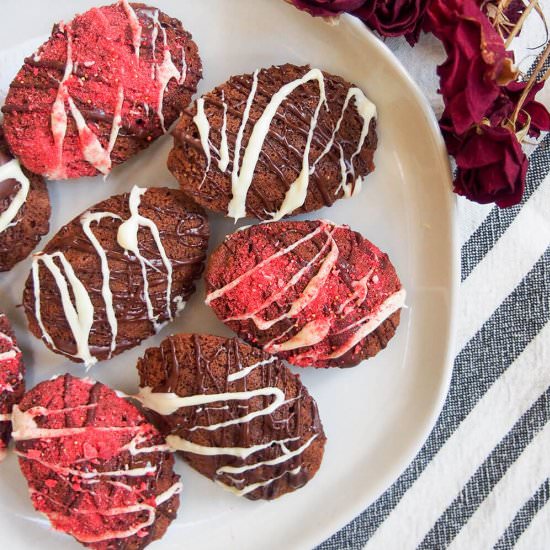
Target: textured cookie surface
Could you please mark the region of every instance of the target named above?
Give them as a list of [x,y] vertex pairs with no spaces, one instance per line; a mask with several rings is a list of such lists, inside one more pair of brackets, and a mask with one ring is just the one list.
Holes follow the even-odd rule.
[[50,39],[28,58],[12,83],[4,107],[6,137],[13,152],[29,170],[53,179],[60,179],[109,173],[113,165],[119,164],[146,147],[163,133],[189,103],[201,76],[201,64],[196,45],[179,21],[145,4],[130,4],[125,0],[112,5],[95,8],[75,17],[70,23],[54,25]]
[[134,406],[116,395],[114,391],[100,383],[73,377],[68,374],[40,384],[27,393],[13,414],[14,436],[21,469],[29,485],[31,499],[35,508],[46,515],[55,529],[69,534],[86,546],[99,550],[139,550],[162,536],[176,515],[181,487],[178,476],[173,472],[174,459],[160,434]]
[[180,334],[165,339],[159,348],[150,348],[138,363],[141,403],[160,414],[159,425],[173,448],[181,451],[186,460],[192,467],[232,492],[253,499],[273,499],[305,485],[319,469],[326,440],[315,402],[301,382],[282,362],[236,339],[227,339],[215,336]]
[[22,359],[22,354],[18,347],[8,319],[5,314],[0,313],[0,461],[5,457],[7,445],[8,445],[11,433],[11,419],[12,407],[19,402],[25,390],[25,381],[24,379],[25,371]]
[[179,313],[194,290],[194,281],[202,272],[209,233],[208,222],[201,208],[190,202],[180,191],[164,188],[145,189],[134,187],[131,193],[112,197],[94,206],[62,228],[33,260],[32,268],[25,286],[23,301],[31,332],[45,343],[52,350],[89,365],[108,358],[134,346],[155,333]]
[[174,133],[174,147],[169,156],[168,166],[186,193],[204,207],[237,219],[246,216],[261,219],[279,219],[287,215],[312,211],[331,204],[339,198],[353,196],[360,190],[362,178],[374,170],[373,157],[377,144],[375,107],[360,89],[338,77],[307,66],[299,67],[287,64],[233,77],[198,100],[182,116]]
[[323,221],[275,222],[254,226],[230,235],[211,256],[206,274],[207,302],[220,319],[246,341],[299,366],[330,367],[350,367],[378,353],[394,335],[405,298],[405,292],[387,255],[350,228]]
[[49,229],[50,205],[48,192],[44,181],[41,177],[31,173],[21,166],[18,160],[14,159],[8,149],[5,141],[2,127],[0,127],[0,271],[10,270],[14,265],[28,256],[43,235],[47,233]]

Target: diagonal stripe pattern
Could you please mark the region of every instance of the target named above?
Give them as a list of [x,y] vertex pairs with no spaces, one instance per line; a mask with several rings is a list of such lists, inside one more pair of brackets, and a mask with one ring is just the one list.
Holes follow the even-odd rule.
[[419,546],[419,550],[427,550],[447,547],[502,477],[536,435],[548,422],[550,411],[550,387],[520,419],[491,453],[483,464],[468,482],[454,501],[441,516]]
[[503,209],[496,207],[491,210],[490,214],[463,246],[461,253],[461,277],[463,282],[476,266],[504,233],[516,217],[523,206],[540,185],[550,170],[550,133],[544,139],[531,156],[524,195],[520,204],[511,208]]
[[494,550],[505,550],[513,547],[521,535],[536,515],[550,499],[550,479],[547,478],[544,483],[540,486],[530,499],[522,506],[502,536],[495,545]]
[[[540,141],[531,155],[524,197],[519,205],[506,209],[459,203],[461,245],[461,279],[458,344],[450,390],[441,414],[430,436],[414,460],[391,487],[356,519],[316,549],[321,550],[466,550],[541,550],[550,546],[550,151],[550,133]],[[545,24],[537,25],[534,17],[519,41],[514,42],[515,60],[532,59],[532,65],[523,78],[529,78],[542,53],[540,46],[549,40]],[[429,40],[416,46],[421,63],[406,65],[429,98],[437,88],[426,79],[425,66],[428,61],[434,66],[442,61],[440,51]],[[550,95],[548,86],[537,98],[548,106]],[[550,0],[540,0],[539,4],[548,20]],[[400,44],[392,44],[398,57],[402,56]]]
[[[526,348],[531,347],[550,334],[550,247],[548,247],[513,291],[507,296],[456,356],[450,391],[442,413],[431,435],[413,462],[390,489],[353,522],[320,546],[318,550],[350,550],[364,548],[420,548],[424,549],[463,548],[462,543],[452,544],[456,536],[468,522],[501,479],[526,449],[535,452],[529,447],[534,436],[550,421],[548,379],[542,394],[533,395],[529,406],[516,417],[509,428],[487,453],[460,487],[456,487],[447,504],[439,509],[431,523],[416,541],[414,536],[396,545],[397,537],[388,536],[402,520],[410,522],[413,531],[418,525],[410,515],[409,497],[429,480],[436,482],[432,471],[425,473],[432,462],[436,462],[442,447],[460,436],[456,434],[467,417],[482,405],[486,396],[499,382],[501,386],[511,365],[527,356]],[[536,208],[529,202],[534,195],[550,188],[550,136],[546,136],[533,153],[526,195],[520,206],[504,211],[492,211],[462,247],[463,282],[482,263],[491,250],[507,232],[517,231],[515,220],[527,204],[535,212],[540,212],[540,203]],[[527,502],[518,502],[509,524],[495,540],[497,550],[511,549],[547,500],[547,484],[543,483]],[[531,380],[523,378],[523,384],[529,384]],[[533,361],[541,355],[534,352]]]

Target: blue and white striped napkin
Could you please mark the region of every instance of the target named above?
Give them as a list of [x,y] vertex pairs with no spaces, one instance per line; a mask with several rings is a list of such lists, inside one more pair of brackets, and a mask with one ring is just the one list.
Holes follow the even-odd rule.
[[[521,205],[505,210],[472,204],[460,197],[457,207],[461,238],[462,278],[459,299],[457,346],[451,385],[441,416],[419,454],[394,484],[355,520],[320,546],[318,550],[366,549],[371,550],[509,549],[542,550],[550,548],[550,288],[550,134],[530,149],[530,163],[525,194]],[[441,48],[435,41],[425,37],[413,52],[403,41],[391,40],[388,44],[413,75],[438,113],[442,108],[436,92],[435,67],[444,58]],[[528,74],[539,50],[529,49],[545,43],[547,38],[543,25],[533,17],[514,45],[520,68]],[[547,89],[539,98],[550,107],[550,94]],[[542,3],[548,17],[550,0]]]

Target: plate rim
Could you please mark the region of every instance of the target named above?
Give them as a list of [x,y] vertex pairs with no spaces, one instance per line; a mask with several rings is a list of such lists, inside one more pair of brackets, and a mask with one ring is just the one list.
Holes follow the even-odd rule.
[[[384,62],[392,66],[406,85],[428,126],[438,153],[434,160],[440,166],[442,175],[446,175],[445,180],[437,183],[448,187],[448,192],[444,196],[442,204],[445,208],[445,216],[448,220],[448,225],[451,248],[449,253],[451,262],[449,275],[447,331],[444,361],[442,361],[440,382],[437,386],[437,399],[432,399],[430,415],[421,427],[422,437],[415,437],[416,443],[408,454],[403,453],[399,468],[393,473],[387,473],[388,480],[380,490],[367,495],[365,490],[359,490],[349,499],[339,514],[334,514],[331,521],[318,525],[315,531],[307,530],[303,539],[294,542],[300,546],[315,547],[322,543],[358,517],[364,510],[388,490],[409,466],[425,443],[437,421],[442,410],[449,390],[452,375],[455,352],[457,317],[457,304],[460,281],[460,251],[458,234],[457,203],[456,196],[452,193],[451,172],[448,154],[433,110],[420,88],[397,57],[387,45],[371,31],[357,18],[345,13],[340,18],[339,25],[347,25],[351,31],[365,39],[371,47],[376,48],[381,55]],[[9,47],[15,47],[26,42],[23,40]]]
[[443,370],[441,382],[438,389],[437,399],[433,403],[431,414],[425,425],[423,436],[417,439],[417,444],[401,463],[405,464],[384,488],[373,495],[362,498],[359,496],[337,516],[318,531],[319,535],[315,541],[311,540],[313,548],[320,545],[356,519],[372,504],[377,500],[394,484],[413,461],[423,447],[436,424],[443,409],[450,387],[454,363],[457,320],[456,309],[460,283],[459,273],[460,265],[456,195],[452,191],[452,172],[448,152],[435,114],[425,95],[401,62],[384,41],[377,36],[356,17],[347,13],[343,13],[338,24],[348,25],[356,32],[361,35],[374,47],[378,48],[385,61],[393,65],[401,77],[408,85],[431,131],[439,151],[438,160],[447,176],[445,182],[440,182],[439,185],[448,184],[448,194],[445,195],[444,202],[448,214],[451,243],[451,259],[450,274],[448,331],[445,358],[442,366]]

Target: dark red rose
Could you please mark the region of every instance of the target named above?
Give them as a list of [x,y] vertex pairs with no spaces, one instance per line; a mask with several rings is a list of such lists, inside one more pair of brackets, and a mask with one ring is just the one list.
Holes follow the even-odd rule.
[[449,155],[455,156],[458,152],[465,138],[466,134],[460,135],[460,136],[455,133],[453,125],[447,110],[445,110],[442,115],[439,121],[439,126],[447,148]]
[[366,0],[286,0],[291,4],[300,9],[309,13],[314,16],[322,16],[326,17],[335,16],[345,12],[350,12],[360,7]]
[[[546,82],[542,81],[532,86],[522,104],[516,125],[516,131],[521,130],[525,125],[529,123],[528,135],[537,139],[542,131],[550,131],[550,114],[544,105],[535,100],[536,95],[543,87]],[[506,118],[510,118],[513,114],[527,85],[526,81],[518,82],[516,81],[503,88],[497,104],[494,109],[495,114],[491,113],[493,117],[497,114]]]
[[456,155],[457,170],[454,185],[455,192],[471,200],[482,204],[494,202],[500,207],[508,207],[519,203],[523,195],[528,161],[515,134],[506,128],[500,126],[494,127],[483,125],[481,127],[473,129],[464,138]]
[[477,5],[475,0],[432,0],[426,13],[424,29],[432,33],[441,40],[449,57],[437,70],[440,80],[440,90],[446,106],[446,116],[453,131],[458,134],[463,134],[472,126],[480,123],[500,94],[500,84],[507,84],[515,76],[511,69],[510,55],[506,52],[502,38],[498,35]]
[[413,46],[418,40],[424,15],[428,6],[429,0],[387,0],[383,1],[369,0],[360,8],[352,13],[362,19],[369,27],[385,37],[405,36],[408,42]]
[[[501,33],[504,38],[508,37],[513,27],[519,20],[527,7],[523,0],[511,0],[506,7],[498,0],[476,0],[481,9],[487,16],[491,22],[492,26],[496,28]],[[520,32],[516,34],[519,36]]]

